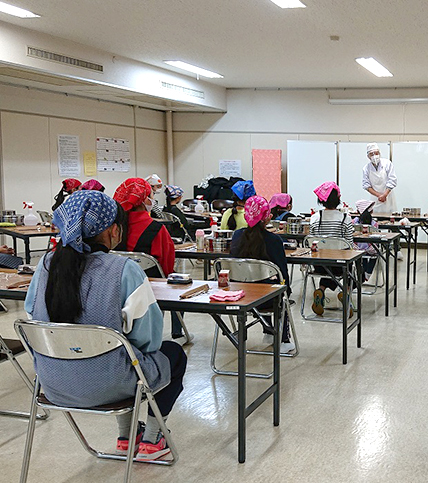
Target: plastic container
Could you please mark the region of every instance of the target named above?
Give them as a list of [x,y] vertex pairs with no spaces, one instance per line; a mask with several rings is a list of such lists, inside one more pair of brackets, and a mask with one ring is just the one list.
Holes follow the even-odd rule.
[[199,229],[197,230],[196,231],[196,245],[197,251],[204,251],[204,230],[200,229]]
[[24,225],[27,226],[34,226],[38,224],[38,218],[33,212],[33,207],[34,203],[32,202],[23,202],[24,206],[24,209],[28,207],[28,212],[26,216],[24,218]]
[[202,203],[202,198],[199,198],[198,196],[198,200],[194,210],[196,214],[197,213],[202,214],[205,210],[205,209]]

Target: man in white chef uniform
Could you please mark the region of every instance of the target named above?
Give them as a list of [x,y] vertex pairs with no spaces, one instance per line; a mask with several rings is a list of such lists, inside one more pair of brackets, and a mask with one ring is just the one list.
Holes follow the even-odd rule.
[[[367,156],[370,162],[365,165],[363,169],[363,174],[362,187],[370,193],[370,200],[375,201],[373,213],[383,213],[390,214],[397,210],[396,205],[395,196],[393,190],[397,184],[397,179],[393,165],[390,160],[380,157],[380,151],[377,143],[371,143],[367,145]],[[403,257],[400,251],[397,256],[401,260]]]

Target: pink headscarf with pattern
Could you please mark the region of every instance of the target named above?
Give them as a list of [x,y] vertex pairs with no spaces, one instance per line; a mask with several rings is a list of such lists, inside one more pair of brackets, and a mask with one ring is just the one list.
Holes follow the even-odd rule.
[[331,193],[333,189],[336,189],[340,198],[340,194],[341,195],[339,187],[335,182],[330,181],[322,184],[314,190],[314,192],[317,196],[320,201],[327,201],[327,200]]
[[269,206],[271,210],[275,207],[278,206],[283,208],[287,207],[290,203],[291,201],[291,197],[289,194],[283,193],[279,193],[273,195],[269,203]]
[[254,226],[261,221],[265,221],[270,215],[270,211],[269,204],[265,198],[257,195],[251,197],[246,201],[245,206],[245,211],[244,216],[250,228]]
[[104,191],[104,187],[100,182],[95,179],[90,179],[84,183],[78,188],[81,190],[85,190],[100,191]]

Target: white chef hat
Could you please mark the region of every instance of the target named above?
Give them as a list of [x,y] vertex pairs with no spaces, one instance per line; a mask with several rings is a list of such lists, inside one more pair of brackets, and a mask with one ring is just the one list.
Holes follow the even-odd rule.
[[367,155],[375,151],[379,151],[379,148],[377,143],[370,143],[368,144],[367,145]]
[[375,204],[375,201],[363,200],[360,200],[356,201],[356,207],[359,213],[361,214],[366,210],[368,210],[370,212],[372,212]]
[[158,175],[157,174],[153,174],[144,179],[152,186],[161,185],[162,185],[162,181]]

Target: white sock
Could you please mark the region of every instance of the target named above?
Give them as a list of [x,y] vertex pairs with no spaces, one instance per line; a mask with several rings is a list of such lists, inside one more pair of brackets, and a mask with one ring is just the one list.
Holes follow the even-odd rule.
[[[160,430],[160,427],[158,422],[156,418],[153,416],[148,415],[147,417],[147,421],[144,433],[143,440],[151,443],[154,444],[157,442],[158,434]],[[168,417],[163,417],[164,421],[166,422],[167,418]]]

